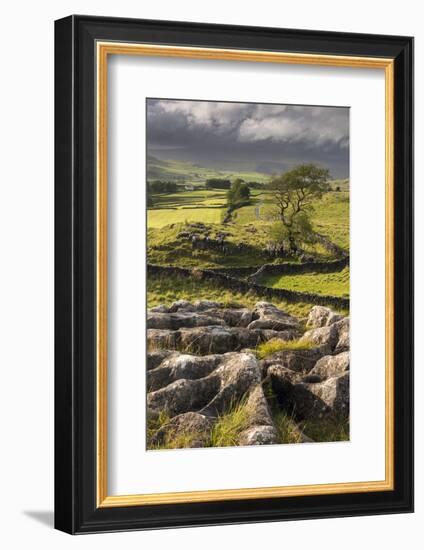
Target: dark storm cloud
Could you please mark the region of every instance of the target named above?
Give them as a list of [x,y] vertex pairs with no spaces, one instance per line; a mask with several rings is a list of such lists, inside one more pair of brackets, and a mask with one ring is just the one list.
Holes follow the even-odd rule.
[[184,160],[210,167],[237,170],[254,170],[271,173],[281,171],[301,162],[315,162],[330,168],[333,177],[347,177],[349,170],[349,112],[347,108],[320,107],[174,100],[147,100],[147,135],[148,151],[151,155],[164,159]]

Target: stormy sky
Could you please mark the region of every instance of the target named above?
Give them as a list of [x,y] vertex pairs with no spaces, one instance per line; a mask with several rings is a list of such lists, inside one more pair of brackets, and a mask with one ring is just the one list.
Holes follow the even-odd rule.
[[330,169],[332,178],[346,178],[349,174],[349,109],[345,107],[328,107],[199,101],[147,99],[147,142],[148,154],[163,160],[181,160],[220,170],[250,170],[268,173],[279,173],[300,163],[313,162]]

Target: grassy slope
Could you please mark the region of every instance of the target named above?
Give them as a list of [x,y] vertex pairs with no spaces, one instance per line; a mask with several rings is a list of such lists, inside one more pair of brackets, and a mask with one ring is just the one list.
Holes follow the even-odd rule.
[[177,193],[171,194],[154,195],[154,207],[148,209],[148,228],[154,228],[161,229],[170,224],[201,221],[207,223],[211,223],[218,224],[222,222],[225,210],[226,199],[225,192],[217,190],[197,189],[193,191],[182,191]]
[[194,185],[204,185],[205,179],[218,178],[232,179],[241,178],[247,181],[265,182],[269,180],[269,175],[252,171],[245,171],[219,170],[196,165],[188,162],[173,160],[160,160],[149,155],[147,166],[147,179],[155,179],[174,180]]
[[[188,267],[253,266],[260,265],[270,260],[263,250],[268,238],[264,226],[255,227],[246,225],[230,224],[224,226],[220,225],[213,226],[210,235],[213,239],[216,232],[223,231],[228,233],[226,240],[227,251],[225,255],[217,250],[194,250],[188,240],[179,238],[179,233],[187,228],[181,223],[166,227],[148,229],[148,239],[149,247],[148,258],[149,262],[158,265],[173,265]],[[196,221],[208,222],[203,217]],[[238,249],[239,244],[248,245]]]
[[[336,244],[346,249],[349,247],[349,194],[342,191],[340,192],[330,192],[324,195],[321,200],[317,200],[314,205],[314,209],[311,216],[315,229],[332,240]],[[265,192],[256,194],[254,204],[244,207],[237,211],[237,215],[235,219],[238,224],[250,223],[259,218],[263,223],[267,223],[275,214],[272,194]]]
[[[204,179],[212,177],[241,177],[247,180],[263,181],[255,174],[234,174],[224,171],[212,171],[185,163],[161,161],[159,168],[163,178],[176,179],[195,185],[195,190],[166,195],[155,195],[155,207],[148,211],[148,228],[149,261],[155,264],[206,267],[259,265],[270,260],[262,253],[268,238],[267,229],[272,213],[272,195],[257,189],[252,191],[252,204],[236,211],[231,224],[221,225],[226,208],[225,191],[203,189]],[[252,292],[243,294],[225,289],[210,282],[172,275],[165,277],[148,277],[148,308],[164,303],[169,304],[180,299],[209,299],[230,305],[235,302],[250,307],[262,299]],[[329,193],[316,203],[312,218],[316,230],[325,235],[338,245],[348,249],[349,243],[349,209],[348,182],[333,182],[332,188],[339,186],[342,191]],[[259,282],[273,287],[340,296],[348,295],[350,270],[346,269],[339,273],[321,274],[303,274],[294,276],[270,277]],[[228,250],[225,255],[215,251],[193,250],[189,242],[177,236],[185,227],[185,223],[197,221],[214,225],[211,238],[216,230],[230,233],[226,238]],[[210,435],[210,446],[224,446],[236,444],[238,436],[246,427],[246,416],[243,404],[239,404],[220,418]],[[329,441],[346,440],[350,437],[348,423],[329,420],[324,422],[305,422],[298,426],[315,441]],[[280,443],[295,443],[299,441],[299,431],[291,418],[283,411],[275,409],[273,413]],[[311,308],[311,304],[305,303],[294,304],[279,300],[270,300],[278,307],[300,318],[306,317]],[[160,447],[149,444],[149,448],[183,448],[189,446],[194,434],[187,433],[177,437],[170,436]],[[275,350],[298,345],[271,341],[257,349],[259,356],[265,356]],[[165,414],[148,429],[148,435],[152,434],[168,420]],[[238,249],[237,244],[249,244],[249,248]],[[320,252],[327,256],[323,250],[315,249]]]
[[[225,214],[225,191],[198,189],[194,191],[155,196],[155,209],[148,209],[148,242],[150,247],[149,260],[153,263],[168,265],[177,265],[205,267],[255,265],[271,261],[264,255],[263,250],[268,240],[267,229],[273,213],[272,197],[269,193],[258,190],[252,190],[252,204],[236,211],[233,215],[233,223],[215,228],[229,232],[227,239],[229,246],[250,243],[251,249],[236,250],[225,255],[209,251],[193,251],[189,243],[177,238],[178,233],[182,230],[184,223],[200,221],[209,224],[220,224]],[[348,194],[344,192],[334,192],[326,194],[321,201],[317,201],[312,217],[317,231],[327,236],[335,243],[347,249],[349,241],[349,211]],[[324,260],[330,254],[320,246],[316,246],[312,251],[322,255]]]
[[291,290],[326,295],[345,297],[349,297],[349,268],[346,268],[339,272],[329,273],[309,273],[294,275],[275,276],[263,277],[259,282],[260,284],[274,288]]
[[219,208],[200,208],[194,209],[181,209],[175,210],[171,209],[151,210],[148,211],[148,227],[158,229],[161,231],[169,224],[192,222],[196,222],[200,221],[206,223],[220,224],[223,218],[223,209]]
[[[154,195],[154,207],[148,209],[148,261],[152,264],[189,267],[220,267],[257,266],[271,261],[264,249],[269,240],[268,228],[275,213],[272,194],[260,189],[251,189],[251,204],[234,212],[232,223],[221,225],[226,209],[226,191],[217,189],[211,190],[204,188],[204,180],[209,177],[231,177],[230,172],[211,170],[178,161],[157,161],[157,167],[165,171],[174,178],[180,178],[181,184],[191,182],[196,185],[193,191],[184,190],[171,194]],[[328,193],[315,203],[312,218],[315,229],[340,246],[349,249],[349,205],[348,180],[331,182],[334,190],[338,185],[341,190]],[[341,273],[327,274],[308,274],[264,279],[261,283],[273,287],[340,296],[349,295],[349,274],[347,270]],[[215,289],[196,282],[187,282],[168,285],[165,281],[150,281],[150,303],[168,302],[171,297],[193,299],[200,297],[218,298],[222,293],[221,289]],[[218,231],[227,231],[225,255],[218,250],[195,250],[187,239],[178,237],[179,233],[186,229],[186,223],[201,222],[210,226],[212,239]],[[323,259],[330,258],[330,253],[319,245],[309,249]],[[250,173],[244,179],[249,180],[264,181],[269,177],[262,174],[262,180],[254,173]],[[151,160],[148,166],[155,167]]]
[[[221,223],[226,207],[226,191],[216,190],[196,189],[192,191],[184,191],[174,194],[154,196],[155,205],[153,209],[148,209],[148,228],[162,228],[169,224],[196,221],[203,221],[207,223]],[[346,249],[349,247],[349,194],[345,191],[327,193],[322,199],[316,201],[311,217],[316,230],[329,238],[336,244]],[[236,211],[232,218],[238,226],[253,223],[268,224],[275,215],[273,196],[268,192],[255,189],[251,191],[252,203]]]

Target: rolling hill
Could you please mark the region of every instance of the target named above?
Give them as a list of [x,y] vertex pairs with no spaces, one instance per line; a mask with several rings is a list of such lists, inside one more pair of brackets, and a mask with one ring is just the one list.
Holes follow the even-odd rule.
[[162,160],[148,154],[147,159],[147,165],[146,170],[147,180],[152,180],[156,179],[177,181],[183,183],[195,185],[204,184],[205,180],[211,178],[223,178],[232,179],[239,177],[247,181],[265,182],[269,180],[269,175],[265,173],[244,171],[217,170],[212,168],[208,168],[195,164],[189,162],[173,160]]

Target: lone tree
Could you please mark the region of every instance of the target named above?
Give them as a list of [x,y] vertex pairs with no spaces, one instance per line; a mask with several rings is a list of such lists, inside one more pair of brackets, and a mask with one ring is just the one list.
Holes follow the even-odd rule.
[[231,187],[227,192],[227,203],[229,207],[234,209],[244,204],[249,201],[250,195],[250,191],[249,187],[243,180],[238,178],[231,183]]
[[294,254],[298,249],[297,242],[302,241],[306,242],[311,239],[313,232],[309,216],[310,211],[313,210],[313,202],[328,190],[329,171],[314,164],[302,164],[272,179],[269,186],[275,198],[277,217],[280,224],[272,228],[272,233],[280,242],[287,241],[290,251]]

